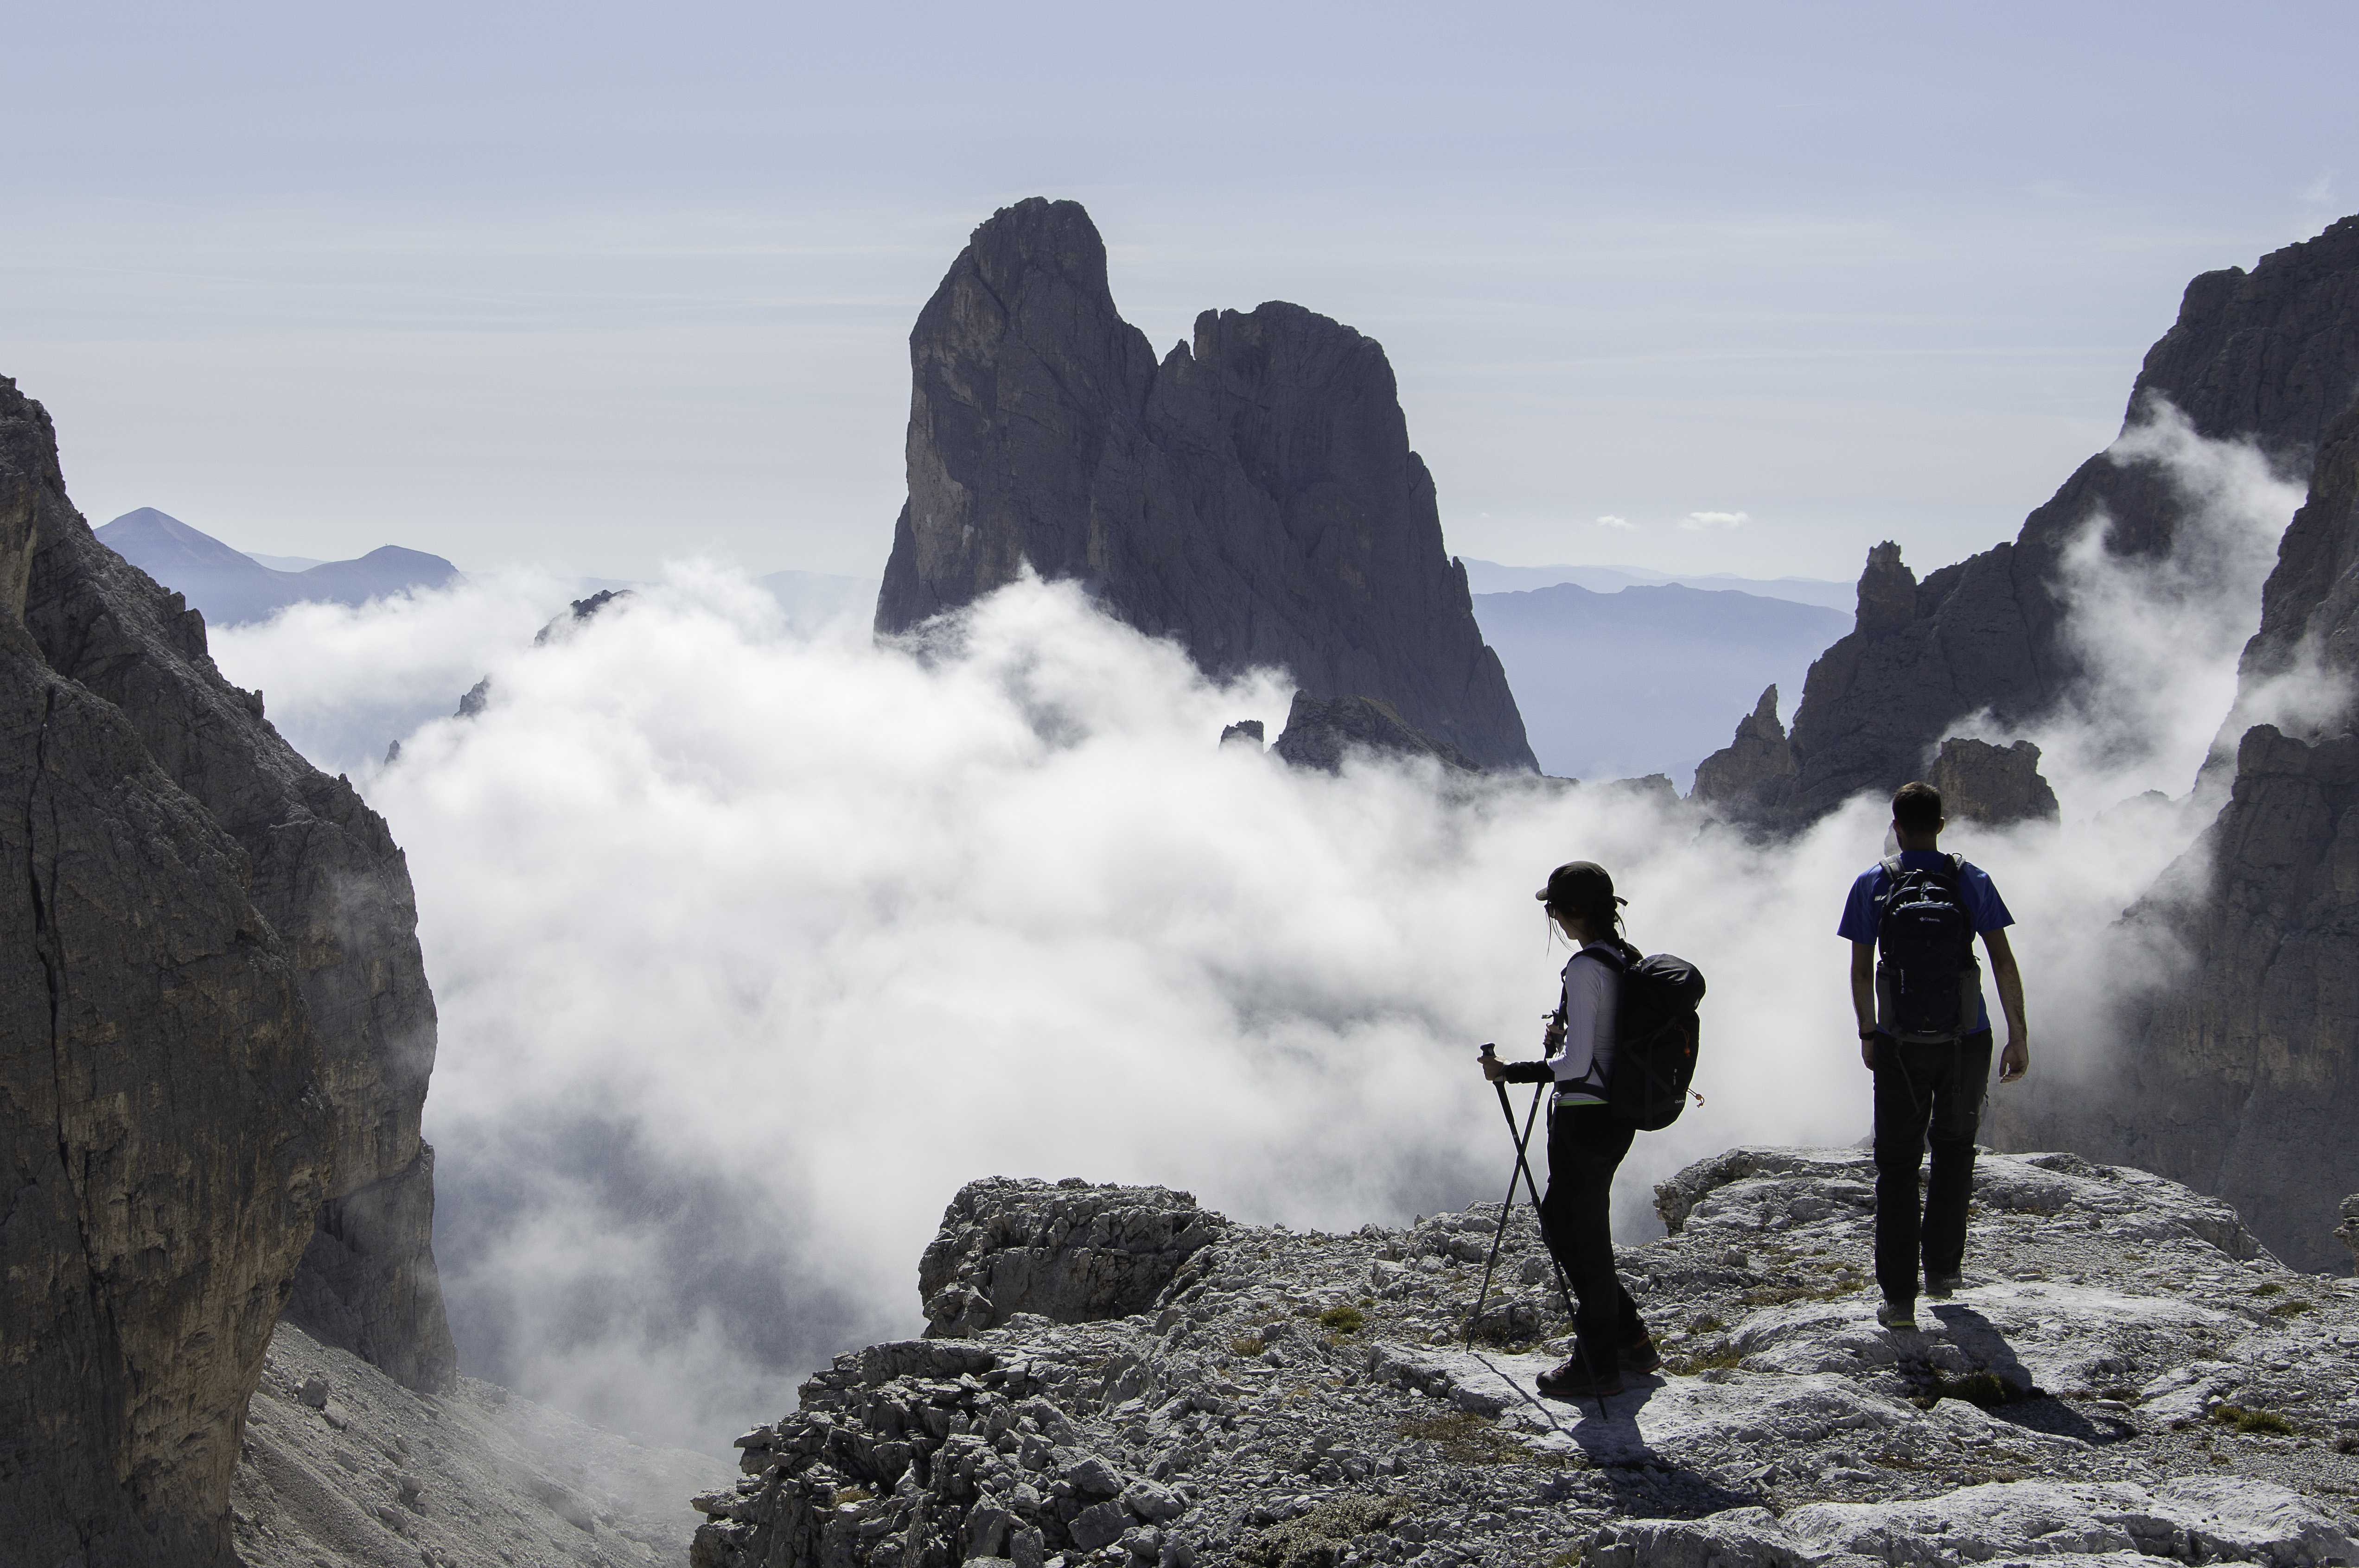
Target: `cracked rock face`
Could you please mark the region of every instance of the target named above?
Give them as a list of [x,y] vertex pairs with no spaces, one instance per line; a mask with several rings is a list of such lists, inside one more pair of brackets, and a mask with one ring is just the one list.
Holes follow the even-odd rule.
[[[701,1498],[698,1565],[1202,1564],[1722,1564],[2310,1563],[2359,1560],[2348,1499],[2359,1487],[2359,1292],[2283,1269],[2225,1206],[2145,1173],[2057,1154],[1982,1159],[1962,1289],[1952,1301],[1919,1303],[1920,1334],[1882,1330],[1869,1278],[1874,1168],[1856,1152],[1740,1148],[1689,1169],[1658,1190],[1669,1237],[1621,1251],[1621,1268],[1667,1361],[1603,1405],[1540,1400],[1533,1379],[1564,1352],[1564,1319],[1528,1209],[1511,1214],[1483,1340],[1461,1338],[1500,1219],[1493,1206],[1339,1236],[1232,1225],[1190,1256],[1142,1312],[1062,1325],[1020,1312],[973,1335],[870,1346],[807,1383],[799,1410],[742,1438],[744,1480]],[[1037,1201],[1010,1182],[975,1184],[961,1227],[987,1224],[992,1192]]]
[[969,1336],[1022,1312],[1061,1323],[1120,1316],[1144,1309],[1155,1300],[1185,1261],[1228,1227],[1224,1217],[1200,1208],[1191,1195],[1159,1187],[1095,1186],[1072,1177],[1060,1183],[990,1178],[963,1187],[947,1209],[940,1229],[919,1260],[919,1291],[931,1336]]
[[897,634],[1014,580],[1027,566],[1044,578],[1079,579],[1105,611],[1150,635],[1175,638],[1205,673],[1224,677],[1256,666],[1286,668],[1316,697],[1364,696],[1389,701],[1408,724],[1490,769],[1538,772],[1503,666],[1481,638],[1463,570],[1444,550],[1433,479],[1409,444],[1393,374],[1381,346],[1346,326],[1286,302],[1200,315],[1191,336],[1158,362],[1145,336],[1120,318],[1108,287],[1103,242],[1080,205],[1034,199],[1003,210],[978,228],[920,315],[910,338],[913,386],[907,448],[908,488],[877,603],[877,632]]
[[430,1164],[415,1131],[433,1032],[400,851],[348,786],[310,769],[261,718],[262,696],[231,687],[206,657],[202,620],[98,544],[67,499],[47,413],[0,377],[0,771],[8,963],[0,1060],[0,1137],[13,1195],[0,1229],[0,1532],[38,1562],[202,1563],[227,1559],[227,1498],[244,1411],[274,1325],[298,1280],[346,1312],[350,1337],[420,1382],[448,1378],[451,1354],[429,1248]]

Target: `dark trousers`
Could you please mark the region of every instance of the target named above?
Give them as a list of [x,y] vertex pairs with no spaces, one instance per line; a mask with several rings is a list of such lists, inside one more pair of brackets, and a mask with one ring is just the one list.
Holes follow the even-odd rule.
[[[1919,1260],[1927,1275],[1955,1274],[1962,1270],[1979,1119],[1986,1095],[1993,1036],[1984,1030],[1955,1042],[1914,1044],[1882,1041],[1875,1072],[1875,1262],[1878,1283],[1886,1300],[1911,1303],[1919,1295]],[[1918,1170],[1930,1141],[1930,1169],[1920,1209]]]
[[1618,1346],[1639,1332],[1638,1312],[1616,1273],[1610,1226],[1610,1195],[1614,1174],[1632,1144],[1635,1130],[1602,1106],[1567,1106],[1555,1108],[1549,1123],[1549,1186],[1540,1209],[1544,1238],[1577,1297],[1575,1325],[1581,1349],[1593,1372],[1601,1377],[1618,1368]]

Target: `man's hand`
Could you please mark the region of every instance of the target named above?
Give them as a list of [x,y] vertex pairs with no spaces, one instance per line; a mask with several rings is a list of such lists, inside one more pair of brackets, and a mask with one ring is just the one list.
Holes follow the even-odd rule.
[[2003,1084],[2020,1080],[2028,1071],[2028,1049],[2027,1040],[2018,1034],[2010,1037],[2001,1054],[1999,1081]]
[[1542,1047],[1544,1056],[1554,1056],[1560,1048],[1566,1033],[1566,1023],[1560,1016],[1551,1013],[1543,1033]]

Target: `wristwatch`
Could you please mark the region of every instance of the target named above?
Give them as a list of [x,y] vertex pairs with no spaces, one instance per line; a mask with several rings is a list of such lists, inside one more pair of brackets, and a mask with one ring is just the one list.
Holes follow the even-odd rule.
[[1885,1032],[1879,1028],[1870,1028],[1859,1030],[1859,1038],[1863,1040],[1868,1039]]

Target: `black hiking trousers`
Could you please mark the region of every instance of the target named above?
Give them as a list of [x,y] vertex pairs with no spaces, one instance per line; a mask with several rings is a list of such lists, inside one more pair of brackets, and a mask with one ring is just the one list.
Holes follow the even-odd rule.
[[[1876,1167],[1875,1260],[1877,1281],[1886,1300],[1912,1303],[1919,1295],[1919,1263],[1927,1276],[1962,1271],[1980,1115],[1986,1097],[1994,1035],[1985,1029],[1951,1043],[1903,1044],[1886,1037],[1879,1041],[1874,1080],[1874,1155]],[[1930,1168],[1920,1208],[1918,1171],[1930,1142]]]
[[1636,1130],[1602,1105],[1566,1105],[1554,1108],[1549,1123],[1549,1187],[1539,1210],[1544,1237],[1552,1254],[1571,1284],[1578,1304],[1574,1322],[1580,1349],[1593,1374],[1601,1379],[1618,1369],[1618,1347],[1625,1339],[1635,1338],[1640,1321],[1636,1306],[1617,1276],[1610,1227],[1610,1196],[1614,1173],[1631,1147]]

